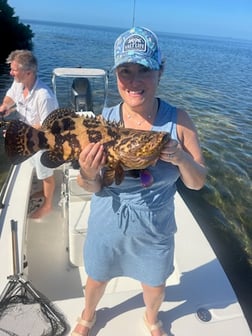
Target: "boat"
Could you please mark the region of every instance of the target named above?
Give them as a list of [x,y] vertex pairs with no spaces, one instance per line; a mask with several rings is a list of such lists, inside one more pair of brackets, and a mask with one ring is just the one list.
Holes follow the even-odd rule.
[[[45,302],[45,307],[63,326],[60,332],[51,332],[40,331],[38,324],[28,333],[22,320],[34,321],[34,315],[28,319],[29,312],[25,311],[21,317],[8,317],[9,313],[0,310],[0,335],[69,335],[76,324],[76,320],[84,306],[84,287],[87,276],[83,264],[82,249],[85,239],[90,208],[91,194],[79,187],[76,181],[78,170],[74,164],[67,163],[55,169],[56,187],[54,198],[53,209],[48,215],[36,220],[29,218],[29,214],[40,205],[43,199],[32,197],[42,186],[28,160],[11,168],[0,195],[0,254],[1,258],[0,279],[0,307],[4,305],[5,299],[14,287],[19,287],[21,293],[28,291],[38,304]],[[234,291],[218,259],[196,220],[178,191],[175,196],[175,211],[178,230],[175,236],[176,245],[175,252],[175,270],[166,283],[166,295],[160,311],[160,318],[169,335],[183,336],[192,335],[196,336],[251,335],[250,329]],[[144,313],[144,306],[139,282],[125,277],[121,277],[111,280],[97,309],[97,321],[89,336],[128,335],[144,335],[142,318]],[[108,72],[102,69],[72,68],[55,68],[52,75],[52,85],[60,103],[67,97],[68,102],[63,102],[64,106],[70,104],[77,112],[91,115],[100,113],[103,106],[107,104],[108,88]],[[101,101],[96,105],[93,101],[100,95]]]

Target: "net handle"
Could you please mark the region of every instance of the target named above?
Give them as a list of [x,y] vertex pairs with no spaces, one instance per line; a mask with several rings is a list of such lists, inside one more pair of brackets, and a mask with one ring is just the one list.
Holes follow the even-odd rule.
[[19,267],[18,248],[17,230],[17,221],[13,220],[11,220],[11,227],[12,243],[12,247],[13,265],[13,271],[14,275],[18,275],[20,271]]

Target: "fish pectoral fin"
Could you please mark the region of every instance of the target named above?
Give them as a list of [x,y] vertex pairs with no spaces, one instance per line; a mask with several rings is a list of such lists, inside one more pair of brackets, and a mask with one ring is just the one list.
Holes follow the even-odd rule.
[[56,168],[63,164],[65,162],[62,156],[63,155],[56,154],[52,151],[46,151],[41,155],[41,159],[40,160],[43,165],[49,168]]
[[107,168],[104,173],[103,176],[103,185],[105,186],[110,186],[114,181],[116,185],[120,185],[124,178],[124,170],[122,166],[120,165],[118,165],[114,168]]
[[124,178],[124,174],[125,175],[123,167],[120,165],[118,165],[115,170],[115,183],[116,185],[120,185],[122,182]]
[[109,186],[114,182],[115,178],[115,170],[113,169],[108,168],[104,171],[103,176],[103,186]]

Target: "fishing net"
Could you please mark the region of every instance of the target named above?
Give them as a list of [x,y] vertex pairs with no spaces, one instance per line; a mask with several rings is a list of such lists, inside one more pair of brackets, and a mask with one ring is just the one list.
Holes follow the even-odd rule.
[[63,336],[69,328],[63,316],[49,300],[41,293],[34,288],[30,282],[22,278],[18,271],[17,238],[17,223],[12,220],[11,223],[12,237],[13,263],[14,275],[9,276],[8,281],[0,297],[0,336]]
[[0,298],[0,335],[23,336],[58,336],[65,335],[68,327],[63,315],[59,313],[48,299],[32,287],[31,283],[18,276],[9,276],[9,280]]

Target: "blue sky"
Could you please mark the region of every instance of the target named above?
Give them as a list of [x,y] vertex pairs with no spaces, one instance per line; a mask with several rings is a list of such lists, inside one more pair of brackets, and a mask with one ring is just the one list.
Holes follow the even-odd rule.
[[[135,11],[135,24],[147,27],[155,31],[175,33],[184,33],[201,35],[220,36],[238,38],[252,39],[252,0],[136,0]],[[21,19],[28,19],[96,25],[127,28],[132,27],[133,17],[134,0],[40,0],[36,1],[32,0],[9,0],[8,4],[15,9],[15,14]]]

